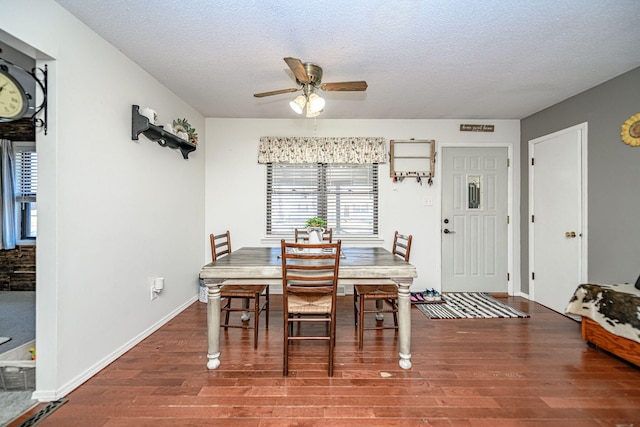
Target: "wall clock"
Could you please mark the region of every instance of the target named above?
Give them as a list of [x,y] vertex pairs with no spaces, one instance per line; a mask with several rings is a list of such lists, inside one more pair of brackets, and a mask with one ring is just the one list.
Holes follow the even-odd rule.
[[621,128],[621,137],[623,141],[627,144],[631,146],[640,146],[640,113],[631,116],[627,121],[625,121]]
[[0,121],[10,121],[17,120],[23,117],[27,111],[28,107],[28,97],[23,87],[8,71],[5,67],[0,67]]

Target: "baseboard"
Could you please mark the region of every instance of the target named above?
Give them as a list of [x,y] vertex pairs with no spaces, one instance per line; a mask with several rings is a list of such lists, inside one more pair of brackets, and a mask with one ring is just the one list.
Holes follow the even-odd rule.
[[134,347],[187,308],[194,302],[198,300],[198,296],[196,295],[174,310],[121,347],[88,369],[83,373],[70,381],[55,391],[49,390],[40,390],[36,389],[31,398],[42,402],[46,402],[59,399],[67,395],[128,351]]

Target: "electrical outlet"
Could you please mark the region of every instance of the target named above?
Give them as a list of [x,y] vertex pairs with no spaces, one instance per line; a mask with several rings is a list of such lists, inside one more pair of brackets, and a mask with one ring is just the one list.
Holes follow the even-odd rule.
[[429,197],[426,197],[423,202],[424,206],[432,206],[433,204],[433,199]]

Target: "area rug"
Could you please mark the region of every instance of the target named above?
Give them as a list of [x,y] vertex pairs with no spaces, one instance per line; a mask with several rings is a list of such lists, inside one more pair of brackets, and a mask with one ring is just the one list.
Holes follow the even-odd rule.
[[31,399],[34,390],[16,391],[6,391],[0,390],[0,426],[7,426],[10,422],[38,404],[38,401]]
[[485,293],[456,292],[458,293],[445,293],[443,296],[446,303],[436,304],[414,304],[418,309],[430,319],[449,319],[472,318],[522,318],[531,317],[526,313],[516,309],[507,305]]

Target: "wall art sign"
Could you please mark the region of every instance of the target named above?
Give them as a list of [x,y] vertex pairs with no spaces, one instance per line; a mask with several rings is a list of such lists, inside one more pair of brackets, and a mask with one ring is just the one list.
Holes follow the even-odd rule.
[[494,125],[480,124],[461,124],[460,127],[460,131],[481,132],[494,132]]

